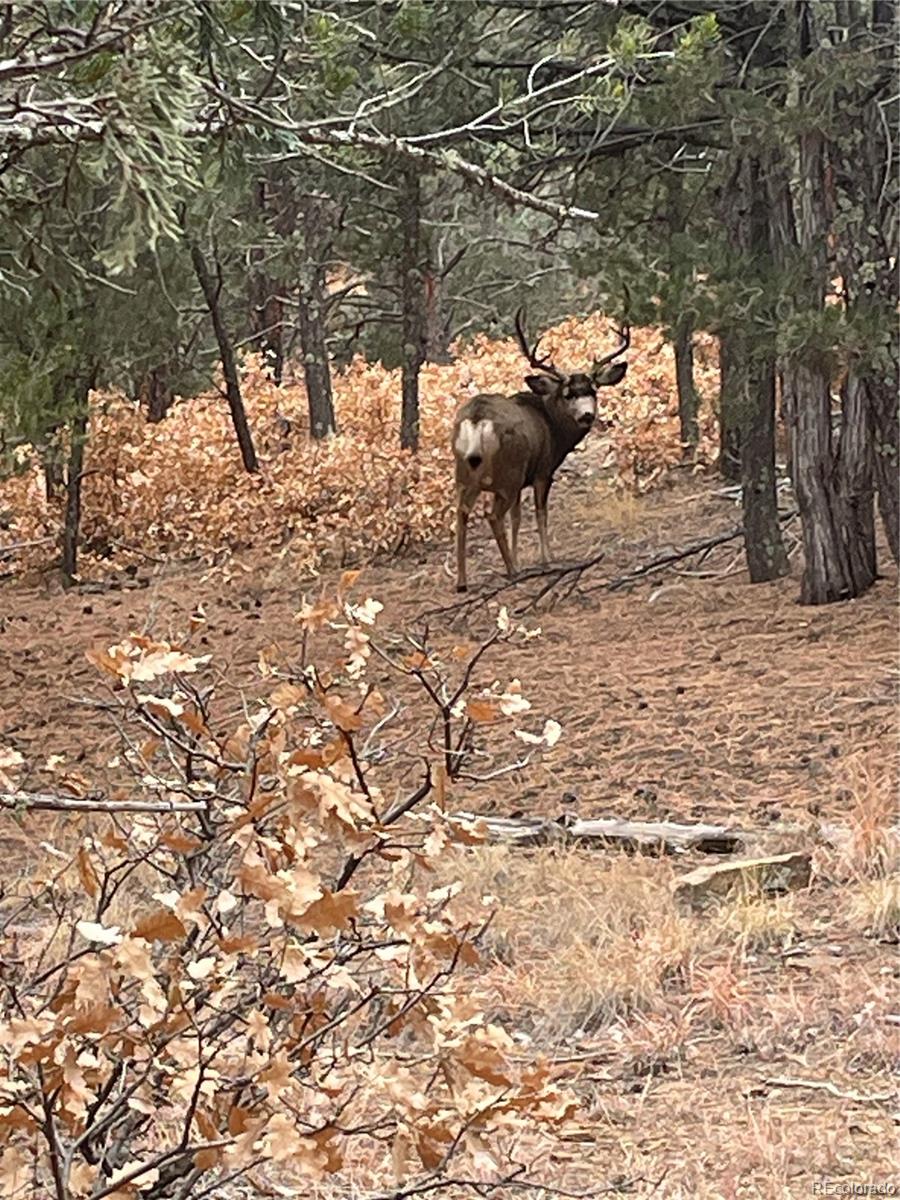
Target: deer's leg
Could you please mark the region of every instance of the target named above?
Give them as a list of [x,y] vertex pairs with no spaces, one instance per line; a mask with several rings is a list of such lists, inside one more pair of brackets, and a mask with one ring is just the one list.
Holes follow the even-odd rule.
[[511,532],[510,547],[514,573],[518,571],[518,539],[520,527],[521,515],[521,493],[518,493],[513,502],[510,509],[510,518]]
[[546,566],[550,560],[550,552],[548,534],[548,499],[550,487],[550,481],[537,480],[534,485],[535,508],[540,548],[541,563]]
[[514,578],[516,571],[515,562],[510,550],[506,532],[505,521],[506,514],[510,507],[510,501],[496,494],[489,517],[489,522],[499,549],[501,553],[509,578]]
[[469,514],[468,509],[464,507],[461,496],[457,503],[456,526],[456,543],[457,577],[456,588],[457,592],[465,592],[467,588],[466,553],[467,533]]

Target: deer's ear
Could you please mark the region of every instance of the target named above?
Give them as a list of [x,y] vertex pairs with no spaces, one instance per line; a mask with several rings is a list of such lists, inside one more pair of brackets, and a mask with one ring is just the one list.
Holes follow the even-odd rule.
[[525,377],[525,382],[529,389],[535,394],[539,396],[545,397],[550,395],[554,392],[558,385],[556,381],[547,376],[541,375],[530,375]]
[[623,362],[617,362],[603,368],[598,372],[593,375],[595,386],[609,386],[617,384],[624,378],[627,370],[627,363]]

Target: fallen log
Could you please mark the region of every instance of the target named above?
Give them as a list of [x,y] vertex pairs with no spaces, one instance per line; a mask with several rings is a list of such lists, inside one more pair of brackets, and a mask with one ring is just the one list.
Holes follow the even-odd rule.
[[[708,854],[728,855],[751,850],[764,841],[771,842],[773,837],[798,838],[840,847],[853,837],[852,829],[827,824],[806,826],[785,824],[755,829],[700,823],[650,822],[607,818],[588,820],[574,819],[567,815],[561,818],[501,817],[461,812],[451,814],[451,819],[483,825],[488,842],[507,843],[518,846],[560,845],[613,846],[628,850],[648,853],[683,854],[689,851]],[[885,833],[900,837],[900,826],[891,826]]]
[[490,842],[508,842],[522,846],[565,843],[597,843],[615,845],[632,850],[678,853],[694,850],[704,853],[730,854],[743,849],[747,835],[743,831],[711,824],[680,824],[672,822],[652,822],[630,821],[611,818],[594,820],[535,818],[507,818],[456,812],[453,817],[460,820],[483,822]]

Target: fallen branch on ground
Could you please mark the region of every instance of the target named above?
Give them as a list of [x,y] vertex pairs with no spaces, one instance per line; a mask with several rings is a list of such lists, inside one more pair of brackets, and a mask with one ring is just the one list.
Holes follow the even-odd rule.
[[867,1094],[861,1093],[851,1090],[841,1090],[832,1081],[785,1077],[772,1077],[765,1080],[767,1086],[804,1088],[814,1090],[822,1090],[837,1098],[859,1103],[886,1103],[895,1100],[899,1094],[895,1091]]
[[[599,551],[573,563],[528,568],[520,572],[515,579],[504,581],[456,603],[426,610],[419,614],[419,620],[446,615],[459,616],[511,589],[515,588],[536,578],[547,578],[547,582],[522,604],[515,609],[515,616],[521,616],[536,607],[544,598],[565,581],[567,585],[565,595],[570,594],[586,572],[598,564],[605,556],[605,551]],[[587,594],[598,591],[618,591],[641,581],[647,577],[683,560],[699,555],[706,556],[715,548],[733,541],[743,536],[743,525],[738,525],[730,529],[691,543],[686,546],[666,551],[633,569],[585,589]],[[795,509],[780,515],[780,524],[785,525],[799,514]]]
[[0,558],[5,557],[23,549],[27,549],[53,542],[58,539],[52,536],[27,540],[0,547]]
[[[775,825],[755,830],[701,823],[647,822],[607,818],[593,820],[482,816],[474,813],[459,812],[450,814],[452,820],[484,823],[488,842],[505,843],[525,847],[553,844],[580,844],[600,846],[613,845],[630,850],[679,854],[692,850],[702,853],[725,855],[745,851],[772,835],[814,838],[835,846],[845,843],[853,835],[849,829],[824,823],[817,826]],[[889,832],[900,836],[900,826],[892,826]]]
[[54,811],[112,813],[155,813],[159,814],[205,812],[209,806],[203,801],[159,801],[113,800],[91,796],[83,798],[66,797],[47,793],[9,792],[0,790],[0,808],[11,810],[34,811]]
[[[683,548],[666,552],[629,572],[587,590],[590,591],[602,590],[617,591],[673,564],[698,554],[708,554],[712,549],[737,539],[743,535],[743,527],[739,525],[730,530],[690,544]],[[798,515],[796,509],[779,516],[780,523],[785,524]]]

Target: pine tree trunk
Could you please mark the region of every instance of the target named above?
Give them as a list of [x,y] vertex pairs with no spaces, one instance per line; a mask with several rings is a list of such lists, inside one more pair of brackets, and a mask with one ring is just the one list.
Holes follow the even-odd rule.
[[[283,377],[284,357],[284,316],[279,284],[265,268],[266,250],[256,245],[250,252],[251,268],[248,277],[250,325],[254,335],[251,344],[263,354],[273,373],[274,381],[280,386]],[[271,220],[273,210],[281,198],[276,187],[267,180],[258,180],[255,189],[256,204],[264,226]],[[284,212],[280,211],[275,216],[276,230],[283,236]]]
[[[847,74],[835,99],[845,119],[831,132],[830,157],[841,218],[837,240],[837,257],[844,284],[848,320],[866,330],[866,350],[852,361],[848,380],[864,391],[867,402],[855,420],[865,424],[871,441],[871,470],[888,547],[895,562],[900,560],[900,456],[898,452],[898,387],[900,380],[896,323],[900,286],[895,260],[897,187],[896,154],[883,97],[896,88],[897,6],[895,0],[876,0],[871,4],[845,4],[840,22],[847,30],[840,50],[852,49],[865,65],[865,72]],[[868,494],[868,485],[845,485],[845,491]],[[868,520],[860,526],[863,541],[868,534]],[[877,66],[879,87],[872,79],[872,66]],[[841,465],[846,467],[842,442]],[[893,166],[893,186],[889,186]]]
[[443,310],[443,280],[439,272],[430,265],[424,275],[423,283],[424,291],[424,323],[425,357],[426,361],[439,364],[446,364],[451,361],[448,338],[449,324]]
[[[898,388],[900,376],[895,368],[887,376],[871,377],[868,382],[867,393],[869,398],[873,440],[873,470],[877,491],[878,507],[890,552],[895,562],[900,562],[900,455],[897,450],[900,443],[900,412],[898,408]],[[891,355],[892,360],[897,350],[894,346]]]
[[842,416],[836,475],[841,500],[840,513],[845,525],[842,537],[848,551],[851,576],[858,590],[866,590],[876,580],[876,561],[870,405],[866,382],[855,363],[851,363],[842,391]]
[[[863,449],[867,436],[865,389],[854,383],[848,395],[849,407],[844,413],[842,439],[846,451],[837,457],[832,435],[830,359],[821,346],[813,341],[793,348],[785,357],[783,368],[785,414],[790,435],[793,482],[801,518],[804,556],[800,603],[823,604],[857,597],[869,587],[875,578],[869,543],[869,518],[859,508],[871,503],[871,490],[865,479],[871,460]],[[789,186],[785,168],[774,170],[770,180],[773,194],[770,212],[775,240],[789,284],[792,309],[813,328],[824,307],[827,264],[825,251],[829,220],[825,183],[826,147],[820,130],[802,131],[798,138],[795,184]]]
[[693,331],[693,321],[687,315],[680,318],[675,327],[673,342],[680,428],[680,436],[683,452],[688,455],[694,454],[699,440],[698,413],[698,397],[694,382]]
[[149,423],[159,423],[166,417],[174,402],[174,393],[168,382],[168,369],[165,364],[152,369],[147,373],[141,389],[146,406],[146,418]]
[[841,497],[835,485],[832,444],[830,387],[828,375],[815,360],[804,361],[795,357],[785,368],[785,383],[791,394],[794,419],[792,443],[794,485],[803,528],[804,564],[800,599],[802,604],[822,604],[856,597],[864,588],[855,583],[851,561],[856,555],[850,553],[844,539],[846,524],[842,517]]
[[424,357],[424,323],[422,273],[420,267],[420,219],[421,193],[419,175],[414,167],[404,167],[400,211],[402,249],[401,258],[402,326],[402,400],[400,441],[403,448],[417,451],[419,443],[419,373]]
[[[868,388],[859,373],[860,364],[852,360],[844,400],[839,448],[835,448],[832,430],[831,401],[832,350],[822,331],[826,286],[835,266],[830,253],[844,260],[843,270],[853,275],[853,259],[835,238],[834,210],[841,165],[837,144],[826,140],[828,112],[813,124],[808,116],[821,101],[814,78],[800,75],[797,88],[787,93],[787,113],[797,130],[787,148],[788,162],[773,161],[769,182],[770,193],[769,218],[785,284],[786,314],[795,334],[783,364],[784,402],[791,443],[792,477],[801,517],[804,554],[801,603],[818,604],[854,598],[871,586],[875,573]],[[827,7],[800,0],[786,12],[787,28],[793,35],[796,52],[802,60],[828,46]],[[809,331],[798,340],[797,331]]]
[[778,512],[774,447],[775,419],[775,371],[774,348],[767,355],[758,348],[746,376],[746,393],[742,407],[741,442],[741,472],[744,542],[750,582],[761,582],[776,579],[788,573],[789,565],[781,534]]
[[[40,451],[45,484],[45,496],[48,502],[54,501],[66,482],[59,441],[60,424],[53,424],[46,431]],[[55,382],[53,393],[54,411],[60,411],[65,399],[62,389],[68,383]]]
[[298,299],[298,323],[308,404],[310,434],[315,440],[335,435],[336,426],[326,334],[327,293],[324,260],[325,239],[323,225],[326,211],[318,197],[308,197],[304,203],[303,220],[305,260],[300,269],[300,283]]
[[727,329],[723,342],[725,349],[722,398],[723,446],[723,464],[731,469],[739,447],[745,553],[752,583],[781,578],[789,569],[778,516],[775,463],[775,352],[773,332],[774,299],[771,295],[772,259],[765,198],[760,176],[760,161],[751,153],[745,153],[736,163],[731,182],[727,229],[734,257],[734,267],[757,292],[756,303],[744,326]]
[[699,439],[698,420],[698,398],[694,382],[693,365],[693,319],[688,308],[688,284],[691,269],[685,258],[680,243],[685,227],[684,176],[680,171],[669,171],[666,176],[670,243],[669,258],[669,282],[670,300],[677,314],[673,323],[673,343],[682,453],[690,457],[696,450]]
[[739,336],[733,331],[723,331],[720,337],[719,359],[720,363],[719,442],[718,471],[723,477],[737,483],[741,478],[741,418],[740,413],[741,399],[746,383],[744,377],[747,362],[742,361]]
[[76,582],[80,536],[82,508],[82,487],[84,468],[84,460],[89,418],[89,394],[95,380],[92,375],[76,381],[75,390],[76,413],[69,425],[70,445],[67,467],[61,566],[64,584],[68,587]]
[[222,364],[227,399],[244,467],[249,474],[258,472],[259,466],[243,402],[233,347],[225,325],[220,305],[220,287],[213,282],[204,256],[197,242],[191,242],[190,250],[193,265],[210,313]]

